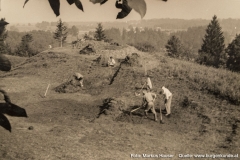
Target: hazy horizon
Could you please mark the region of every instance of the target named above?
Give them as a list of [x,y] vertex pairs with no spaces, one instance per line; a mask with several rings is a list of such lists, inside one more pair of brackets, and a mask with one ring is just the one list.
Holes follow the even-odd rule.
[[[47,0],[30,0],[26,5],[24,9],[23,6],[25,0],[0,0],[2,1],[1,5],[0,18],[6,18],[6,21],[10,23],[36,23],[44,21],[51,22],[55,22],[59,20],[59,18],[66,22],[124,22],[134,20],[141,20],[140,15],[133,10],[126,18],[122,19],[116,19],[117,13],[121,11],[115,7],[115,0],[111,0],[107,1],[104,5],[93,4],[87,0],[81,0],[84,8],[84,13],[80,10],[74,5],[69,5],[65,0],[61,0],[60,12],[60,16],[56,17],[51,8]],[[197,19],[203,19],[210,20],[215,15],[220,19],[240,19],[240,0],[174,0],[170,0],[167,2],[163,2],[160,0],[146,0],[147,6],[147,12],[143,20],[154,19],[184,19],[188,20]]]

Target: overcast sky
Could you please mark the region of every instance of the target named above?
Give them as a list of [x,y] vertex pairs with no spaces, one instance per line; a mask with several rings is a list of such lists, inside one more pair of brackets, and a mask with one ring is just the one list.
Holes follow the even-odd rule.
[[[110,0],[101,6],[98,4],[93,4],[87,0],[81,0],[84,8],[84,12],[76,8],[74,4],[70,6],[65,0],[61,0],[60,12],[61,16],[56,17],[49,5],[48,0],[29,0],[24,9],[23,10],[23,5],[26,0],[1,0],[1,5],[0,18],[6,18],[7,22],[12,23],[29,23],[47,21],[58,21],[59,17],[64,21],[68,22],[73,21],[118,21],[141,20],[141,17],[133,10],[127,17],[122,20],[116,20],[117,13],[121,10],[115,8],[115,0]],[[198,18],[207,19],[212,19],[213,15],[217,15],[218,19],[235,18],[240,19],[240,0],[170,0],[167,2],[163,2],[160,0],[145,0],[147,4],[147,13],[143,19],[162,18],[194,19]]]

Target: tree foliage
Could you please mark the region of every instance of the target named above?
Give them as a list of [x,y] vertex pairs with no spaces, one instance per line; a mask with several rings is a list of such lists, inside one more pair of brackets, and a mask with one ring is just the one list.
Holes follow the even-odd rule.
[[36,53],[30,46],[30,44],[33,40],[33,38],[31,34],[27,34],[23,36],[20,44],[17,48],[16,52],[15,50],[15,55],[23,57],[30,57],[35,55]]
[[60,47],[62,47],[65,40],[66,40],[68,32],[67,33],[67,28],[64,24],[61,19],[58,21],[57,27],[56,25],[57,28],[55,32],[54,33],[54,39],[58,40]]
[[68,29],[68,33],[72,35],[73,36],[77,36],[78,34],[79,29],[74,25],[72,27]]
[[[8,47],[5,42],[6,39],[8,35],[8,33],[6,29],[6,25],[2,25],[0,29],[0,54],[3,53],[5,54],[8,53]],[[6,24],[6,22],[4,18],[1,18],[0,21],[0,23],[5,24]]]
[[[131,11],[133,8],[137,13],[141,14],[140,15],[142,19],[145,15],[147,10],[147,8],[145,0],[117,0],[115,6],[116,8],[121,9],[121,12],[118,13],[117,18],[118,19],[125,18]],[[48,0],[51,7],[56,16],[59,16],[60,14],[60,0]],[[76,7],[81,10],[84,11],[83,6],[80,0],[67,0],[68,4],[70,5],[75,4]],[[101,5],[107,2],[109,0],[90,0],[90,2],[92,2],[94,4],[100,3]],[[25,4],[30,0],[25,0],[23,7],[25,7]],[[168,0],[161,0],[166,2]]]
[[240,35],[238,35],[240,34],[236,35],[235,39],[230,43],[226,49],[226,53],[227,53],[229,57],[227,61],[227,66],[230,70],[240,72]]
[[210,23],[207,27],[205,37],[204,35],[203,43],[200,50],[199,51],[199,61],[200,63],[216,67],[224,67],[226,63],[227,57],[225,51],[225,46],[223,33],[222,31],[216,15],[214,15],[214,16]]
[[182,44],[179,38],[175,36],[172,36],[168,41],[166,47],[165,45],[168,54],[169,56],[175,58],[179,58],[182,53],[183,49]]
[[98,41],[105,40],[106,36],[104,31],[103,28],[102,24],[100,23],[99,22],[95,32],[94,38]]
[[122,43],[122,37],[120,29],[116,28],[112,28],[104,30],[105,36],[106,34],[106,38],[109,42],[113,42]]
[[59,45],[59,44],[53,37],[53,33],[49,32],[51,31],[34,30],[29,32],[24,32],[8,31],[8,36],[5,41],[7,46],[9,47],[9,52],[8,50],[7,54],[16,55],[15,51],[17,50],[19,46],[22,41],[22,37],[27,34],[28,34],[32,35],[33,41],[29,45],[33,51],[34,53],[38,53],[48,49],[48,46],[51,45],[54,47]]

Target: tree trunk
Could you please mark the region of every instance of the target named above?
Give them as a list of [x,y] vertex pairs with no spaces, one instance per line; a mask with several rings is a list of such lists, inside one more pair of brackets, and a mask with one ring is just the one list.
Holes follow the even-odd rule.
[[62,43],[63,37],[61,37],[61,41],[60,44],[61,42],[60,46],[62,49]]

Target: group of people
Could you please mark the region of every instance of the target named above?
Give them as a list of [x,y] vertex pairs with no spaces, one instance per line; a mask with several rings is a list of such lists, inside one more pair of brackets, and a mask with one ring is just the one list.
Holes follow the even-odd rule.
[[[156,94],[152,92],[152,88],[153,88],[151,80],[149,76],[147,76],[147,79],[145,83],[147,87],[145,90],[144,88],[142,92],[143,94],[142,107],[146,108],[144,109],[146,118],[148,115],[148,111],[151,110],[154,115],[155,121],[158,121],[157,116],[157,114],[155,110],[154,102],[157,96]],[[164,114],[168,117],[170,117],[171,111],[171,109],[172,93],[164,86],[160,89],[159,94],[163,96],[165,108],[166,110],[166,114]],[[75,77],[79,82],[80,86],[83,87],[83,75],[79,73],[75,73]],[[108,66],[110,67],[114,67],[116,63],[112,56],[110,57],[108,61]]]
[[[79,81],[80,88],[81,87],[83,87],[83,75],[79,73],[75,73],[74,75],[75,79]],[[108,61],[108,66],[110,67],[114,67],[115,63],[116,63],[112,56],[111,56]]]
[[[149,76],[148,76],[146,81],[147,87],[147,89],[145,89],[141,92],[143,92],[143,96],[142,107],[146,108],[144,109],[146,118],[148,115],[148,111],[151,110],[154,115],[155,121],[158,121],[157,116],[157,114],[155,110],[154,102],[157,96],[156,94],[152,92],[152,84]],[[171,109],[172,93],[164,86],[160,89],[159,94],[163,96],[164,100],[164,104],[166,109],[166,114],[164,114],[168,117],[170,117],[171,111]]]

